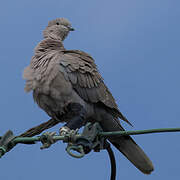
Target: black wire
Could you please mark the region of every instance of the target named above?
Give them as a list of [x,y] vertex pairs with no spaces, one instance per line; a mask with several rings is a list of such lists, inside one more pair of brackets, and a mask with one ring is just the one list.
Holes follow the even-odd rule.
[[116,162],[114,154],[112,149],[110,145],[110,142],[109,144],[106,140],[105,145],[106,143],[105,148],[107,150],[111,164],[111,179],[109,180],[115,180],[116,178]]

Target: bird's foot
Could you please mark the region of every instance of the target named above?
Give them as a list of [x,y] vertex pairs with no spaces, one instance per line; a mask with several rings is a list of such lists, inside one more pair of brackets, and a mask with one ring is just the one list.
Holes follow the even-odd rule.
[[78,133],[79,129],[74,130],[67,127],[68,126],[64,126],[60,128],[59,132],[60,136],[64,136],[65,137],[64,142],[73,143],[76,141],[77,136],[75,136],[79,134]]
[[60,128],[59,132],[60,136],[65,136],[69,134],[71,130],[71,129],[66,126],[64,126]]

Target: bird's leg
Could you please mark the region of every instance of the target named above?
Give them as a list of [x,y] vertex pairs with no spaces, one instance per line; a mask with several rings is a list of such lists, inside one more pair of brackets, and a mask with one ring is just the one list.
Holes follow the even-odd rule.
[[60,133],[61,135],[65,135],[67,133],[71,130],[75,130],[80,128],[86,124],[85,118],[86,112],[86,111],[82,105],[78,103],[70,103],[69,105],[68,103],[67,110],[68,110],[67,115],[66,114],[68,120],[66,124],[60,129]]

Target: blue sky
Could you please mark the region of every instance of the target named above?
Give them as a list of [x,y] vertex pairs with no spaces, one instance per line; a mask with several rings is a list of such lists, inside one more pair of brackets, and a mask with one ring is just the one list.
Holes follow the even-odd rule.
[[[42,32],[49,20],[59,17],[65,17],[69,19],[76,30],[72,32],[64,43],[67,49],[79,49],[91,54],[95,60],[106,83],[116,99],[120,109],[134,126],[134,129],[123,123],[124,127],[129,130],[157,128],[180,127],[180,95],[179,97],[180,87],[179,81],[180,73],[179,69],[180,67],[180,22],[179,24],[180,14],[179,8],[180,2],[177,0],[153,0],[149,1],[141,0],[93,0],[89,1],[79,0],[56,0],[46,1],[42,0],[34,1],[27,1],[19,0],[13,1],[7,0],[1,2],[0,11],[0,20],[1,24],[0,33],[0,63],[0,75],[1,89],[0,98],[1,118],[0,133],[1,135],[10,129],[17,135],[29,128],[47,120],[49,117],[41,110],[37,106],[32,99],[32,95],[24,92],[24,81],[22,77],[23,68],[28,65],[33,54],[33,50],[36,45],[42,38]],[[42,151],[39,149],[40,144],[31,146],[19,145],[1,159],[0,164],[1,169],[0,178],[8,180],[55,179],[84,179],[88,180],[95,179],[109,179],[110,172],[109,161],[106,152],[96,153],[91,153],[82,159],[75,159],[68,156],[65,150],[66,145],[60,142],[54,145],[50,148]],[[179,178],[179,151],[180,153],[179,133],[168,133],[164,134],[143,135],[134,137],[137,143],[142,146],[144,150],[152,160],[156,170],[149,176],[144,175],[131,165],[119,152],[114,149],[116,155],[117,165],[117,180],[122,179],[157,180],[161,179],[166,180]],[[60,124],[51,130],[59,130]]]

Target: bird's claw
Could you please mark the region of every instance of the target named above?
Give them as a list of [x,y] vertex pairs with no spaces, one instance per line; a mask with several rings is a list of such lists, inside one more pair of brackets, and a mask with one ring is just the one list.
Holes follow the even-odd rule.
[[64,140],[64,142],[73,143],[76,141],[76,136],[78,133],[79,129],[73,130],[72,130],[66,126],[64,126],[60,128],[59,132],[60,136],[62,136],[66,137]]
[[71,130],[69,130],[71,129],[66,126],[64,126],[60,128],[59,132],[60,136],[65,136],[69,134]]

